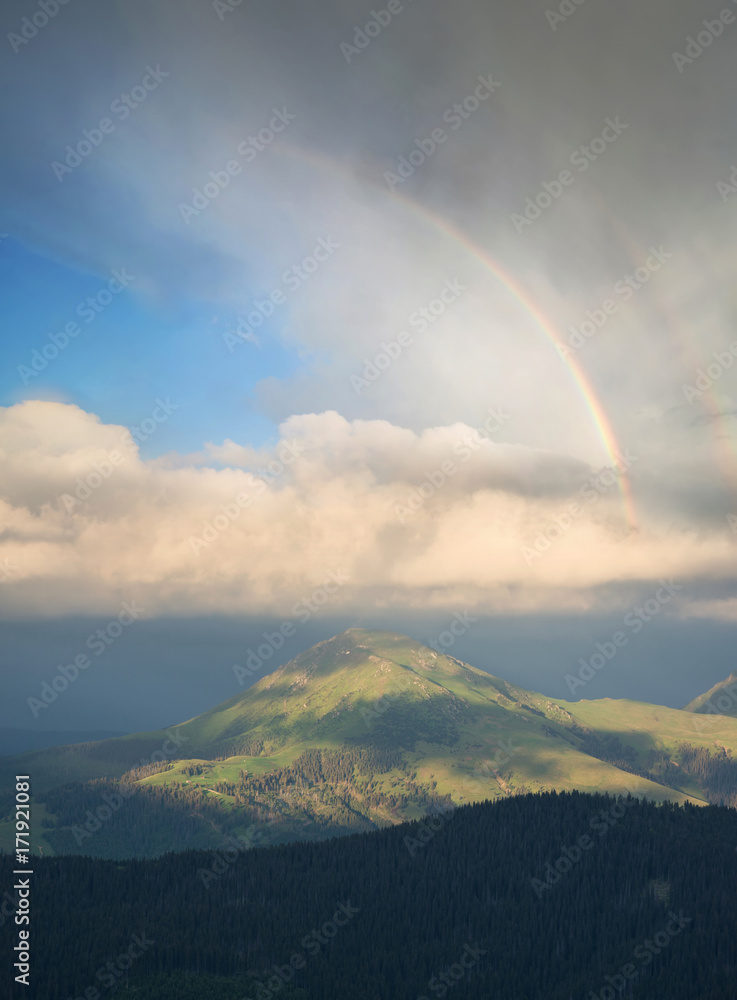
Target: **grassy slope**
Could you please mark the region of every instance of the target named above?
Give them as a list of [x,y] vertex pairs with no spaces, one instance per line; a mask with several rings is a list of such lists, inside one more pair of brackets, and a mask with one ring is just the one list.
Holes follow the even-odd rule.
[[[407,772],[394,771],[375,777],[378,790],[402,791],[408,775],[416,771],[416,783],[461,803],[548,788],[624,792],[661,800],[705,802],[705,796],[687,774],[677,789],[622,770],[587,753],[581,734],[616,736],[635,751],[638,764],[645,766],[649,750],[673,752],[680,741],[703,747],[723,746],[737,753],[737,719],[705,716],[631,701],[606,699],[572,703],[529,692],[397,635],[352,629],[305,652],[250,688],[211,710],[172,729],[183,741],[181,751],[188,759],[175,762],[173,769],[143,779],[141,785],[163,785],[174,779],[211,789],[217,780],[236,780],[242,769],[258,775],[292,763],[308,747],[334,749],[371,743],[405,752]],[[61,755],[42,750],[1,762],[14,773],[23,768],[32,774],[35,792],[64,781],[103,776],[117,777],[165,743],[168,734],[156,731],[105,742]],[[238,739],[264,741],[258,757],[241,753],[220,761],[210,759]],[[385,822],[414,817],[420,811],[410,804],[400,815],[374,817]],[[190,763],[202,763],[204,774],[189,776],[182,773]],[[209,791],[226,808],[232,808],[233,798]],[[124,764],[107,759],[112,747],[126,758]],[[7,830],[0,826],[0,844],[5,845]]]
[[[293,761],[308,745],[334,749],[346,739],[368,739],[381,721],[392,725],[400,746],[404,735],[402,708],[411,716],[425,703],[441,699],[440,711],[466,710],[455,745],[439,744],[431,739],[421,740],[407,755],[421,782],[436,781],[439,794],[449,793],[458,803],[507,794],[491,772],[494,762],[511,750],[509,789],[558,787],[591,790],[628,790],[661,800],[670,794],[659,785],[594,758],[569,743],[569,719],[555,707],[562,705],[572,714],[572,707],[521,689],[464,664],[389,633],[366,633],[353,629],[351,648],[343,649],[339,637],[317,647],[255,685],[245,706],[242,694],[181,727],[191,745],[217,740],[225,732],[235,735],[238,727],[272,745],[287,740],[273,760],[276,766]],[[238,758],[214,764],[208,780],[235,775],[242,768],[262,774],[261,758]],[[147,780],[165,782],[172,771]],[[684,796],[676,792],[669,796],[681,802]]]
[[710,690],[699,696],[686,706],[684,711],[696,713],[708,713],[711,707],[704,703],[710,702],[712,708],[721,714],[737,718],[737,672],[733,672],[729,677],[713,686]]

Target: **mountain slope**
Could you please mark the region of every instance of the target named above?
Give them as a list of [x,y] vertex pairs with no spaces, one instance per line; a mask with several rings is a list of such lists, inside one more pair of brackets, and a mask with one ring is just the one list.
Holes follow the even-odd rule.
[[737,717],[737,671],[731,673],[729,677],[713,686],[710,690],[699,696],[688,704],[684,710],[693,713],[716,714]]
[[[737,719],[706,716],[634,702],[609,700],[570,703],[525,690],[395,633],[351,629],[306,651],[248,689],[203,714],[168,730],[23,755],[4,762],[15,773],[31,773],[34,795],[43,804],[34,828],[36,849],[119,857],[222,844],[228,837],[248,846],[373,829],[467,803],[545,789],[624,792],[658,801],[737,804]],[[0,823],[0,844],[6,843],[10,828]]]

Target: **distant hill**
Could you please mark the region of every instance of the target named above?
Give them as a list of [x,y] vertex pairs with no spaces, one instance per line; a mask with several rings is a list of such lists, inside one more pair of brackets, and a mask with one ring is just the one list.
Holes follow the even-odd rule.
[[710,690],[699,696],[688,704],[683,710],[696,713],[724,715],[737,718],[737,671],[731,673],[729,677],[713,686]]
[[[167,731],[140,733],[96,743],[38,751],[0,761],[0,777],[9,788],[15,773],[30,773],[34,799],[33,848],[40,853],[88,853],[102,857],[156,856],[170,850],[218,846],[233,838],[249,846],[315,839],[384,827],[463,804],[550,789],[631,794],[656,801],[737,804],[737,719],[705,716],[638,702],[606,699],[572,703],[530,692],[395,633],[351,629],[316,645],[224,703]],[[9,846],[13,833],[9,819],[0,824],[0,845]],[[10,798],[0,801],[0,816],[9,814]]]
[[84,742],[103,740],[126,735],[125,732],[100,730],[96,731],[35,731],[26,729],[9,727],[0,727],[0,756],[18,754],[33,750]]

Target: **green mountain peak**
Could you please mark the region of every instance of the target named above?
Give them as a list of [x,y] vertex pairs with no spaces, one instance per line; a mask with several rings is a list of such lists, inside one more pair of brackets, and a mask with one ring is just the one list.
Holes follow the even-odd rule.
[[[172,729],[4,758],[0,771],[31,774],[46,826],[35,825],[43,851],[90,852],[114,858],[217,844],[226,836],[248,837],[255,828],[264,842],[318,838],[382,826],[460,804],[549,789],[637,795],[658,801],[737,804],[737,719],[703,714],[705,709],[680,710],[611,698],[570,702],[528,691],[401,634],[354,627],[311,647],[219,705]],[[88,843],[75,844],[70,835],[97,795],[115,793],[120,780],[136,791],[128,805]],[[13,830],[0,824],[0,845]],[[258,675],[256,669],[244,669],[244,681]]]

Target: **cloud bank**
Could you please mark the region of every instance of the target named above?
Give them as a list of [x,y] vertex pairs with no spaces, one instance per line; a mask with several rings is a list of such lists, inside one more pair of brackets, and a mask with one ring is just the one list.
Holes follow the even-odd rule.
[[294,604],[331,582],[327,598],[333,611],[392,608],[473,608],[488,614],[595,609],[604,601],[625,601],[670,576],[682,587],[681,614],[709,615],[734,585],[734,540],[728,525],[676,523],[656,529],[645,517],[637,530],[626,524],[620,488],[623,469],[589,467],[576,458],[495,441],[504,413],[490,412],[485,426],[451,425],[415,432],[383,420],[347,420],[333,411],[292,416],[281,425],[279,441],[262,451],[228,440],[194,455],[170,455],[144,462],[128,429],[105,423],[74,405],[33,400],[0,410],[0,456],[5,472],[0,503],[0,559],[4,614],[36,616],[117,611],[123,601],[137,600],[149,615],[207,613],[288,615]]

